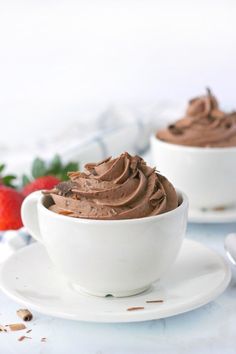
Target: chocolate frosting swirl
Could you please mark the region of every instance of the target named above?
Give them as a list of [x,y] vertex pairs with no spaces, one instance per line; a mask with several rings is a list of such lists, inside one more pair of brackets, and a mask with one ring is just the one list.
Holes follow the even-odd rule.
[[175,209],[178,205],[178,201],[176,191],[170,182],[163,176],[156,172],[154,168],[147,166],[143,159],[138,156],[131,156],[127,153],[123,153],[122,155],[114,159],[110,157],[107,159],[98,163],[86,163],[84,172],[73,172],[69,173],[69,181],[58,184],[53,190],[44,193],[50,194],[55,203],[48,208],[57,213],[79,218],[98,219],[127,219],[140,218],[160,214]]
[[173,124],[169,125],[166,129],[157,132],[156,137],[159,139],[170,143],[189,146],[204,147],[225,147],[236,146],[236,112],[226,113],[220,110],[217,100],[211,93],[209,89],[207,89],[207,95],[195,98],[189,101],[189,105],[187,109],[184,117]]

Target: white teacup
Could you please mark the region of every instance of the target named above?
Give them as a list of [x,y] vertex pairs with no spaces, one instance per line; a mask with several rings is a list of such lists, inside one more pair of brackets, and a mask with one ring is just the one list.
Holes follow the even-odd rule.
[[82,219],[56,214],[47,208],[52,202],[51,196],[44,196],[38,191],[28,196],[24,201],[22,207],[22,218],[24,224],[34,238],[44,245],[52,261],[56,267],[76,289],[95,295],[102,296],[111,295],[119,297],[132,295],[143,291],[159,278],[174,264],[182,243],[186,228],[188,203],[185,194],[179,193],[179,205],[176,209],[160,215],[137,219],[117,220],[98,220]]
[[188,195],[190,207],[198,209],[205,208],[211,209],[221,207],[230,207],[236,204],[236,147],[209,148],[203,147],[195,147],[183,146],[165,142],[153,136],[151,138],[151,146],[153,161],[159,171],[164,175],[178,188],[182,190]]

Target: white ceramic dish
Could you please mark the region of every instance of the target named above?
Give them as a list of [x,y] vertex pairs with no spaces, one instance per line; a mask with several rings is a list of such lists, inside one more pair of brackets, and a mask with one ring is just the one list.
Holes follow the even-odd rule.
[[[195,309],[213,300],[223,292],[229,283],[231,276],[230,268],[223,258],[199,243],[185,239],[174,268],[168,274],[164,280],[156,283],[148,290],[138,295],[124,298],[115,298],[111,297],[103,298],[80,293],[71,288],[63,277],[56,272],[43,246],[37,243],[26,247],[11,256],[0,268],[0,287],[10,297],[28,308],[48,315],[75,320],[99,322],[130,322],[157,319],[171,316]],[[128,312],[127,308],[135,306],[144,306],[143,310]],[[146,300],[157,300],[162,299],[163,303],[146,304]]]
[[153,136],[151,138],[151,149],[153,162],[157,169],[171,181],[173,185],[186,193],[189,199],[190,208],[195,209],[207,208],[212,209],[216,207],[229,207],[236,204],[236,190],[235,186],[236,176],[236,147],[222,148],[206,148],[182,146],[164,142]]
[[160,215],[137,219],[117,220],[94,220],[74,218],[54,213],[47,208],[51,200],[49,196],[44,196],[39,191],[27,197],[23,202],[22,211],[22,219],[30,234],[43,244],[56,267],[73,285],[77,289],[94,295],[103,296],[110,294],[118,297],[132,295],[143,291],[165,274],[174,263],[181,247],[186,228],[188,203],[185,195],[179,194],[180,205],[176,209]]
[[207,210],[193,209],[189,209],[188,216],[188,221],[194,223],[225,223],[236,222],[236,206],[235,206],[231,208],[227,208],[223,210]]

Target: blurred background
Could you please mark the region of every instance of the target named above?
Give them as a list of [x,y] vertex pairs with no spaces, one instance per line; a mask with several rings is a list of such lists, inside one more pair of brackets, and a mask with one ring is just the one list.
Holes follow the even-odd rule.
[[[111,0],[88,1],[56,0],[41,0],[29,1],[9,0],[0,2],[0,118],[1,122],[0,161],[7,160],[11,168],[25,168],[29,160],[40,153],[48,157],[56,150],[62,154],[73,139],[73,150],[78,142],[86,138],[98,129],[112,129],[121,122],[122,128],[131,123],[130,128],[124,136],[124,140],[132,139],[133,123],[136,119],[148,128],[145,132],[145,142],[137,150],[145,150],[147,143],[147,136],[159,120],[177,119],[188,99],[203,93],[206,86],[210,86],[219,99],[223,107],[230,109],[236,108],[236,71],[235,67],[236,45],[235,19],[236,15],[236,2],[232,0],[217,1],[203,0],[195,1]],[[70,150],[68,158],[74,157]]]

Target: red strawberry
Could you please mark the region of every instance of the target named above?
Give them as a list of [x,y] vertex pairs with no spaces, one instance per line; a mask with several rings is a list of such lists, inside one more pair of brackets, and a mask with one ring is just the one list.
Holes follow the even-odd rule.
[[58,178],[54,176],[50,175],[46,176],[44,176],[36,178],[35,180],[27,184],[22,190],[23,197],[24,196],[26,196],[35,191],[45,189],[51,189],[56,185],[62,181]]
[[18,192],[12,188],[1,185],[0,188],[0,230],[18,229],[23,226],[21,218],[21,214],[20,212],[22,203],[24,198],[21,193]]

